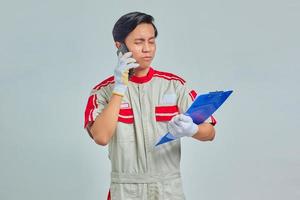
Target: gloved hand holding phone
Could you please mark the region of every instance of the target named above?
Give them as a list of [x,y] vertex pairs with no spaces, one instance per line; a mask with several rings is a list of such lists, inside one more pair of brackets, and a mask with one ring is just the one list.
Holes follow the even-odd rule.
[[115,85],[113,90],[113,94],[118,94],[116,95],[124,96],[125,93],[127,89],[129,78],[129,69],[138,67],[139,65],[133,57],[132,59],[132,52],[130,52],[122,53],[122,51],[118,51],[118,63],[114,71],[114,75]]

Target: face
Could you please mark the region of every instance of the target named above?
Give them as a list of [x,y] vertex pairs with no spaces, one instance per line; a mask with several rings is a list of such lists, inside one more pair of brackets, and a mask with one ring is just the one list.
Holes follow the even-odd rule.
[[[139,68],[147,68],[150,66],[153,59],[155,55],[156,49],[155,36],[155,32],[153,27],[152,24],[151,24],[144,23],[140,24],[126,37],[125,42],[126,45],[133,55],[133,58],[137,60],[137,61],[140,65]],[[116,45],[117,47],[119,46],[118,41]]]

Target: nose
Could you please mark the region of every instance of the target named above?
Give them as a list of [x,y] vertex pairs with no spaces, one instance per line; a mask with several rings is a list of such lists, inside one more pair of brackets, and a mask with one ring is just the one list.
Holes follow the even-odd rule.
[[149,52],[150,51],[150,47],[148,42],[145,42],[143,46],[143,47],[142,51],[145,52]]

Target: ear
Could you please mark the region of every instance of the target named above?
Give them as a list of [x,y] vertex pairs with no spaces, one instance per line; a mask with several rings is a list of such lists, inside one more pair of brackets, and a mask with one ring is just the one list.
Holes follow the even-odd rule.
[[116,48],[120,48],[121,44],[120,42],[116,41],[115,44]]

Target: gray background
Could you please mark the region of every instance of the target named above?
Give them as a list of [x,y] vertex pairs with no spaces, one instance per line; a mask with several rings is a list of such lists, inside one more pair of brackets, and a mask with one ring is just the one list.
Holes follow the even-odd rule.
[[95,144],[83,129],[83,115],[87,98],[92,87],[100,81],[112,74],[117,61],[111,33],[112,28],[116,20],[125,13],[138,10],[154,15],[159,33],[157,40],[157,54],[153,63],[158,69],[173,72],[184,77],[192,87],[200,93],[216,90],[234,89],[234,93],[215,115],[218,120],[216,140],[212,142],[200,142],[187,138],[182,140],[182,173],[187,200],[217,200],[221,199],[234,200],[270,199],[275,200],[288,199],[293,200],[300,199],[300,161],[299,134],[297,125],[299,118],[299,63],[300,41],[299,36],[300,4],[298,0],[206,1],[199,0],[171,1],[133,1],[59,0],[43,1],[33,0],[21,1],[11,0],[5,2],[1,1],[0,12],[1,35],[0,40],[0,91],[1,99],[0,110],[1,114],[0,123],[0,200],[7,200],[51,200],[90,200],[105,199],[109,185],[110,164],[107,155],[107,149]]

